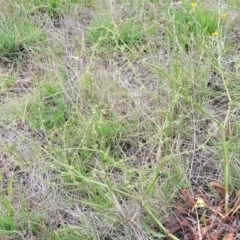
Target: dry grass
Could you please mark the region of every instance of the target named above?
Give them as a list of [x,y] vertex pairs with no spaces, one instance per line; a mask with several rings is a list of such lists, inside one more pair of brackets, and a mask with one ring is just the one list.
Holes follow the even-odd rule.
[[217,196],[209,187],[209,182],[214,181],[223,183],[227,173],[223,161],[229,158],[230,164],[229,176],[231,200],[240,187],[239,168],[239,136],[240,132],[239,103],[240,56],[239,51],[240,32],[237,2],[199,1],[194,9],[188,0],[180,4],[174,1],[135,0],[117,1],[88,0],[62,1],[12,0],[0,2],[2,9],[0,23],[6,31],[0,31],[0,179],[0,239],[47,239],[100,239],[104,240],[131,239],[165,239],[167,235],[162,226],[164,222],[180,218],[173,208],[179,200],[180,190],[187,188],[191,192],[198,190],[212,198]]

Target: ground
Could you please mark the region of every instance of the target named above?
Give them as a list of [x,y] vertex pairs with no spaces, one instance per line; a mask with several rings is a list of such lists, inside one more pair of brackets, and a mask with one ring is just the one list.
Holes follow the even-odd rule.
[[188,1],[154,0],[0,0],[1,11],[0,20],[0,219],[0,239],[25,239],[29,240],[50,239],[92,239],[112,240],[141,239],[213,239],[238,239],[240,232],[239,226],[240,152],[239,140],[240,128],[240,31],[239,0]]

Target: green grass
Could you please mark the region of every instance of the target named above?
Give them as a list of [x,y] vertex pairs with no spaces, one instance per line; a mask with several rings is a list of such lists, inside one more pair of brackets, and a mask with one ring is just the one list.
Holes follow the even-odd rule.
[[[147,24],[142,20],[142,16],[134,13],[133,17],[129,17],[127,10],[124,9],[124,3],[123,5],[123,9],[115,12],[112,8],[112,16],[109,16],[108,12],[104,9],[95,16],[91,21],[89,26],[86,31],[86,43],[94,50],[95,54],[102,54],[106,53],[111,54],[121,54],[138,51],[146,44],[150,43],[152,38],[156,37],[156,24],[154,21]],[[145,16],[147,22],[152,19],[152,14],[150,13]],[[142,7],[137,4],[137,8]]]
[[208,8],[210,7],[203,3],[196,3],[196,6],[189,2],[185,2],[181,4],[180,3],[178,9],[169,9],[169,23],[171,27],[166,29],[166,32],[169,37],[173,39],[173,44],[179,45],[187,49],[191,47],[196,48],[196,45],[199,44],[203,46],[208,45],[208,41],[212,39],[217,37],[221,32],[225,22],[221,17],[222,15],[214,9]]
[[124,20],[118,23],[117,23],[110,19],[104,19],[94,19],[91,24],[91,25],[87,31],[87,42],[95,47],[96,51],[100,51],[100,53],[112,53],[115,51],[122,51],[126,50],[129,51],[133,51],[130,49],[138,46],[146,40],[147,36],[151,37],[155,31],[155,27],[153,26],[148,27],[148,29],[143,29],[145,28],[144,24],[135,22],[133,19]]
[[239,170],[239,150],[240,118],[239,92],[240,60],[236,50],[239,44],[238,27],[239,17],[236,13],[240,8],[233,0],[220,5],[199,0],[194,8],[189,0],[174,4],[170,1],[132,1],[58,0],[40,1],[13,0],[0,2],[5,12],[0,18],[0,103],[0,239],[62,239],[163,239],[167,234],[164,224],[165,220],[176,221],[175,205],[180,201],[180,191],[186,187],[191,193],[200,188],[207,196],[216,197],[209,189],[209,181],[217,181],[225,185],[231,200],[240,187]]
[[2,15],[0,18],[0,24],[1,28],[0,33],[0,59],[3,61],[17,61],[24,58],[28,54],[32,52],[43,41],[43,37],[41,35],[41,30],[30,20],[24,16],[20,16],[17,14],[9,17]]
[[81,6],[85,7],[89,7],[94,6],[94,4],[95,0],[29,0],[31,1],[23,0],[14,0],[12,1],[12,5],[13,7],[17,7],[20,9],[24,12],[31,16],[40,14],[42,15],[47,14],[53,19],[55,19],[62,16],[67,13],[67,11],[71,9],[76,4],[81,4]]
[[37,99],[36,98],[36,103],[31,104],[31,102],[27,108],[27,119],[29,123],[34,129],[41,130],[47,130],[61,127],[68,119],[71,110],[64,98],[64,95],[60,89],[52,84],[45,84],[40,87],[39,95]]

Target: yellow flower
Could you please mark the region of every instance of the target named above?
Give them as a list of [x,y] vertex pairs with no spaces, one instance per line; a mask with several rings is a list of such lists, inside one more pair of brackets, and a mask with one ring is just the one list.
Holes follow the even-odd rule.
[[195,8],[197,4],[198,3],[192,2],[191,5],[192,8]]
[[228,14],[221,14],[220,17],[222,19],[226,19],[227,15]]
[[177,2],[181,5],[182,3],[182,1]]
[[239,68],[240,68],[240,63],[236,66]]
[[212,33],[212,36],[218,36],[218,32],[216,31]]

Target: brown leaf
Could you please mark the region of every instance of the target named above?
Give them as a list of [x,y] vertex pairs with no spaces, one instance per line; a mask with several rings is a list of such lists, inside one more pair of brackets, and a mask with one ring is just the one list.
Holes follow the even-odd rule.
[[228,215],[224,216],[224,220],[223,218],[224,223],[228,223],[226,224],[232,223],[232,222],[234,218],[234,216],[231,216]]
[[181,222],[181,224],[182,226],[187,228],[189,232],[188,231],[188,235],[187,233],[188,237],[187,239],[192,240],[196,239],[195,238],[195,232],[192,227],[192,226],[187,219],[183,219]]
[[181,192],[182,196],[183,196],[185,201],[186,201],[187,206],[191,209],[194,207],[195,203],[194,199],[189,195],[189,193],[188,189],[183,189]]
[[216,223],[211,223],[211,224],[204,227],[201,227],[200,232],[203,238],[206,236],[209,231],[214,229],[219,225]]
[[215,213],[216,215],[222,212],[223,206],[217,206],[215,210]]
[[224,186],[217,182],[213,181],[214,182],[210,182],[210,186],[214,188],[219,195],[224,198],[225,194],[225,190]]
[[164,224],[166,228],[166,230],[167,228],[169,232],[173,234],[178,231],[178,230],[182,228],[179,224],[171,222],[168,222],[164,223]]
[[234,238],[234,230],[232,227],[229,231],[229,233],[222,239],[227,240],[233,240]]
[[178,208],[176,209],[179,214],[188,214],[189,212],[190,211],[183,208]]
[[193,233],[189,233],[187,234],[186,235],[186,239],[190,240],[194,240],[195,236]]
[[185,227],[190,227],[191,229],[191,224],[185,219],[184,218],[181,222],[181,225]]
[[219,240],[220,238],[221,233],[216,233],[208,237],[209,240]]
[[226,199],[222,199],[219,203],[218,206],[224,206],[225,200]]
[[222,219],[225,219],[225,217],[222,213],[223,207],[222,205],[219,205],[214,209],[211,210],[213,211],[215,216],[219,215]]
[[189,212],[189,209],[186,208],[185,204],[179,203],[177,203],[174,207],[179,214],[187,214],[188,216]]
[[[214,233],[208,236],[206,240],[220,240],[221,239],[221,235],[223,232],[223,230],[222,229],[218,229],[217,232]],[[211,229],[215,229],[218,225],[213,228]]]
[[204,236],[208,233],[209,229],[209,226],[204,226],[206,227],[201,227],[200,232],[202,237],[206,237]]
[[195,233],[194,236],[194,240],[199,240],[199,234]]

